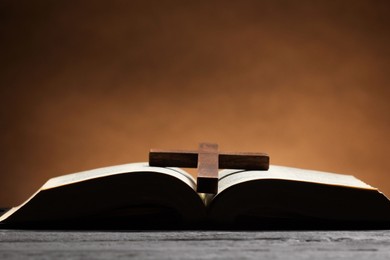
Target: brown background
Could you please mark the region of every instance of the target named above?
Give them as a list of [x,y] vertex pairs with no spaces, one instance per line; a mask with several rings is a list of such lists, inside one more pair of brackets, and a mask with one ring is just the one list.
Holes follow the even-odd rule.
[[217,141],[223,151],[269,152],[272,164],[276,164],[352,174],[390,194],[389,129],[390,6],[389,1],[122,1],[10,1],[0,1],[0,30],[1,138],[0,206],[11,206],[22,202],[50,177],[103,166],[146,160],[149,148],[168,148],[195,149],[199,141]]

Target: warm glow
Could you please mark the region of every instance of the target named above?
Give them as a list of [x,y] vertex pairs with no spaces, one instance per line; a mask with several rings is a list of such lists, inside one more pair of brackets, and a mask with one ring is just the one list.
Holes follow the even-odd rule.
[[2,4],[1,32],[2,38],[1,78],[1,155],[0,192],[0,206],[13,206],[25,200],[50,177],[105,166],[147,160],[149,148],[178,149],[195,149],[200,141],[218,142],[222,151],[265,152],[270,154],[272,164],[351,174],[390,195],[389,135],[390,131],[389,23],[389,2],[323,1],[314,5],[293,1],[288,5],[270,1],[216,1],[190,4],[185,1],[144,3],[94,1],[88,4],[54,1],[42,6],[32,1],[20,6],[10,1]]

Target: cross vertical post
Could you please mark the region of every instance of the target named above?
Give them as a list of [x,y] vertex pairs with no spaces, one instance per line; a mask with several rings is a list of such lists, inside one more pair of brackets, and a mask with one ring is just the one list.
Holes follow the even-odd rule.
[[204,143],[200,143],[198,153],[198,165],[197,188],[197,192],[202,193],[211,193],[216,194],[218,191],[218,148],[217,144]]

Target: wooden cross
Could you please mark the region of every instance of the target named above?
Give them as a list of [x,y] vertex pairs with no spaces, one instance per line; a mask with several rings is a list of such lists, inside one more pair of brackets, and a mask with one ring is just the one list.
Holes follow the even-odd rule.
[[202,193],[209,193],[216,194],[218,190],[218,169],[233,169],[256,170],[268,170],[269,166],[269,156],[264,153],[218,153],[218,144],[208,143],[200,143],[198,151],[163,150],[159,149],[151,149],[149,155],[149,166],[170,167],[198,168],[197,183],[197,192]]

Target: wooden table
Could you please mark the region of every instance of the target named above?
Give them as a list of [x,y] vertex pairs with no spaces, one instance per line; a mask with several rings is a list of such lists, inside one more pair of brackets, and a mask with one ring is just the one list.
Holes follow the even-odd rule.
[[155,231],[136,232],[128,231],[113,232],[89,231],[36,231],[14,230],[0,230],[0,259],[89,259],[119,259],[123,258],[150,259],[258,259],[368,259],[390,259],[390,230],[372,231],[260,231],[247,232],[239,231],[235,232],[223,231]]

